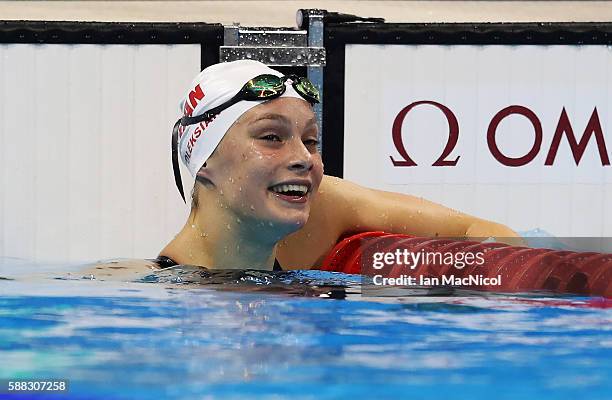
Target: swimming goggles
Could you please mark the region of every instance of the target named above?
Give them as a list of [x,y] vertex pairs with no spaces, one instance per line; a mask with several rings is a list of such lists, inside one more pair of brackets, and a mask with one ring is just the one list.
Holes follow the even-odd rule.
[[311,104],[320,103],[320,95],[318,89],[306,78],[293,75],[288,75],[280,77],[272,74],[263,74],[257,76],[246,83],[236,95],[226,102],[199,115],[195,116],[184,116],[175,123],[172,134],[172,160],[175,182],[182,197],[186,203],[182,183],[178,162],[178,141],[179,125],[184,127],[206,121],[209,121],[224,110],[241,101],[249,101],[270,100],[279,97],[285,92],[286,88],[285,82],[290,80],[292,86],[300,96],[301,96]]

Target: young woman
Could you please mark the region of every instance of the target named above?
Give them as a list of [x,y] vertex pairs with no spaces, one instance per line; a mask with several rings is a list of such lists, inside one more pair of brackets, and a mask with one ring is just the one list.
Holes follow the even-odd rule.
[[256,61],[244,60],[213,65],[200,73],[181,103],[183,117],[177,122],[173,135],[173,162],[179,191],[183,194],[177,162],[179,156],[195,179],[192,193],[191,212],[185,225],[178,234],[161,252],[158,261],[162,266],[187,264],[218,268],[299,269],[317,267],[342,236],[363,231],[378,230],[424,236],[482,237],[517,237],[516,233],[505,226],[461,213],[422,199],[406,195],[368,189],[344,180],[323,175],[321,156],[317,150],[318,129],[312,106],[318,99],[318,92],[306,79],[294,76],[288,77]]

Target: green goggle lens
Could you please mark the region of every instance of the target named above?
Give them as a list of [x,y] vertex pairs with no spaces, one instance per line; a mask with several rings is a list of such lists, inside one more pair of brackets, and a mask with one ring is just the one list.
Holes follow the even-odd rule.
[[272,75],[261,75],[248,81],[244,88],[246,94],[253,99],[263,99],[275,96],[284,90],[284,82],[279,77]]
[[320,102],[319,92],[311,82],[306,79],[291,75],[291,76],[280,77],[273,75],[264,74],[256,77],[247,82],[243,89],[245,95],[250,99],[254,100],[270,98],[281,95],[285,90],[285,86],[284,82],[288,79],[292,80],[294,89],[308,101],[316,103]]
[[295,84],[295,89],[303,95],[307,96],[313,101],[318,103],[320,101],[318,89],[308,80],[299,78]]

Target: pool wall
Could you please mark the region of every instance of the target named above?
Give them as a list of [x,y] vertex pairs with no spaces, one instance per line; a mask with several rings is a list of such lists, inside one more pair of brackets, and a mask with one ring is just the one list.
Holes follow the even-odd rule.
[[[612,170],[606,161],[612,147],[609,129],[612,117],[608,103],[612,57],[610,51],[611,23],[537,24],[356,24],[328,23],[323,33],[326,50],[324,89],[324,159],[328,173],[378,188],[413,194],[524,230],[538,226],[557,236],[612,236]],[[199,69],[214,62],[225,37],[221,24],[113,23],[69,23],[5,21],[0,49],[2,88],[0,182],[0,255],[35,260],[76,262],[113,257],[153,257],[181,226],[188,211],[173,187],[168,142],[180,95]],[[442,165],[433,165],[450,141],[451,113],[457,121],[457,141],[441,159]],[[568,145],[569,126],[575,139],[588,138],[583,150]],[[523,165],[507,165],[509,160],[524,160],[535,149],[535,156]],[[419,102],[402,121],[398,119],[402,109]],[[418,165],[395,165],[407,160],[400,148]],[[394,124],[399,137],[406,143],[401,147],[394,142]],[[509,107],[514,107],[514,113],[498,115]],[[550,151],[558,137],[557,153]],[[552,165],[546,165],[550,154],[554,155]],[[497,115],[497,130],[491,128]],[[441,105],[452,112],[444,115]]]

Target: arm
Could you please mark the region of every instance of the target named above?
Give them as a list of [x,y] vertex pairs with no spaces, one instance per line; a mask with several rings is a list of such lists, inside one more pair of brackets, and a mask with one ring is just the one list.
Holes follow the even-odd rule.
[[329,193],[328,200],[333,199],[334,208],[339,213],[337,217],[344,234],[355,232],[372,231],[377,230],[421,236],[429,236],[485,238],[492,236],[514,245],[523,244],[516,232],[504,225],[475,217],[414,196],[371,189],[335,177],[325,176],[320,187]]

